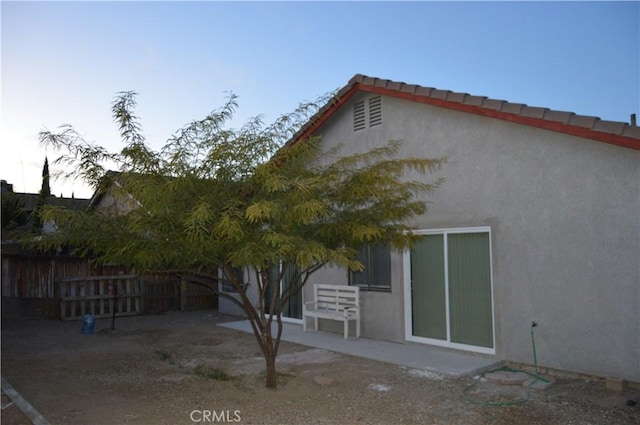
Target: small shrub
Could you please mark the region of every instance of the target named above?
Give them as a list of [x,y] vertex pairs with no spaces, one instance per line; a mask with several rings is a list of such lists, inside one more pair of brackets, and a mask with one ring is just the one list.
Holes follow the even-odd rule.
[[155,353],[159,355],[160,359],[164,361],[168,361],[170,365],[171,364],[175,364],[175,360],[172,358],[171,354],[165,351],[161,350],[156,350]]
[[234,377],[219,369],[209,369],[202,365],[198,365],[194,370],[196,374],[205,378],[211,379],[219,381],[230,381],[235,379]]

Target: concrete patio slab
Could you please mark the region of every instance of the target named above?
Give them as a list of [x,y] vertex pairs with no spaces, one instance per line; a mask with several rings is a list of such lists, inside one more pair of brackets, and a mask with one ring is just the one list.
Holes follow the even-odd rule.
[[[356,339],[351,337],[346,341],[341,334],[319,331],[309,331],[304,334],[301,324],[285,323],[282,335],[282,340],[316,348],[321,348],[336,352],[404,366],[416,369],[426,370],[455,377],[472,376],[500,367],[500,362],[491,357],[457,352],[450,350],[408,342],[404,344],[364,338]],[[216,325],[253,334],[249,320],[220,323]]]

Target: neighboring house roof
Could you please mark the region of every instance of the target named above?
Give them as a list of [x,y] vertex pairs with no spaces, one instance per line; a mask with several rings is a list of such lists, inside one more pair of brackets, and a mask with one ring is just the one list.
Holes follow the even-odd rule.
[[89,201],[87,208],[90,210],[95,208],[100,202],[107,193],[111,184],[115,184],[119,186],[117,179],[121,172],[110,170],[109,169],[101,182],[101,187],[95,190]]
[[[49,196],[46,200],[45,204],[49,206],[61,207],[72,210],[81,210],[86,208],[89,204],[89,199],[75,198],[60,198],[53,196]],[[40,195],[39,194],[23,193],[14,193],[27,211],[33,211],[36,207],[37,201]]]
[[[2,237],[2,252],[8,252],[19,253],[30,252],[20,246],[13,238],[18,234],[29,230],[34,223],[32,213],[36,210],[40,194],[13,192],[9,184],[8,191],[12,192],[19,204],[19,207],[26,216],[26,221],[19,224],[15,227],[11,227],[8,233],[3,228]],[[59,207],[70,210],[85,210],[89,204],[89,199],[57,197],[52,195],[45,199],[45,206],[50,206]],[[46,222],[43,226],[46,232],[47,226],[51,227]]]
[[533,107],[518,103],[513,103],[502,100],[410,84],[356,74],[338,93],[334,99],[321,108],[317,114],[293,137],[292,142],[307,138],[338,110],[343,104],[357,92],[366,92],[399,98],[415,102],[512,122],[621,146],[640,151],[640,127],[623,122],[602,120],[597,117],[580,115],[570,112],[553,110],[542,107]]
[[[122,184],[119,180],[124,173],[120,171],[108,170],[103,177],[99,188],[95,190],[91,198],[88,203],[87,208],[88,210],[92,210],[96,209],[104,197],[110,194],[113,186],[117,186],[118,188],[122,188]],[[133,198],[131,194],[126,195],[132,203],[137,205],[141,205],[139,201]]]

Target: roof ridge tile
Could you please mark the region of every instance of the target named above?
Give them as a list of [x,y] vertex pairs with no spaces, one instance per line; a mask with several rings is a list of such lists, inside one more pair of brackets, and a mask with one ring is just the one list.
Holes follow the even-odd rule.
[[621,122],[610,121],[604,120],[599,120],[595,122],[595,123],[592,129],[595,131],[599,131],[613,134],[622,135],[624,131],[624,127],[628,124]]
[[505,102],[500,110],[502,112],[513,114],[520,115],[523,108],[527,107],[527,105],[522,103],[518,103],[506,102],[505,100]]
[[494,99],[486,97],[482,103],[482,107],[499,111],[503,108],[502,107],[506,102],[506,101],[498,99]]
[[476,106],[482,106],[482,104],[487,97],[485,96],[481,96],[467,95],[464,100],[463,103],[467,105]]
[[622,135],[626,137],[630,137],[640,139],[640,127],[636,126],[633,126],[626,124]]
[[456,92],[449,92],[447,95],[446,100],[458,103],[464,103],[465,98],[470,95],[466,94],[468,93]]
[[386,88],[399,91],[401,86],[404,83],[389,81],[387,80]]
[[568,124],[581,127],[592,129],[597,121],[601,119],[600,118],[593,116],[579,115],[575,114],[570,117]]
[[364,75],[361,82],[362,84],[371,85],[375,85],[376,78],[365,76]]
[[400,91],[407,93],[413,94],[416,93],[417,86],[415,85],[411,85],[403,83],[403,84],[400,89]]
[[568,124],[571,117],[577,115],[572,112],[562,111],[547,109],[544,114],[544,119],[547,120],[557,122],[564,124]]
[[415,94],[420,95],[427,97],[431,97],[431,94],[435,89],[431,87],[427,87],[416,85]]
[[524,116],[529,117],[544,119],[544,116],[547,111],[549,111],[549,108],[539,107],[533,107],[525,105],[522,109],[520,113],[520,115]]
[[365,76],[361,74],[355,74],[349,81],[349,86],[356,83],[360,83],[364,80]]
[[449,90],[434,89],[431,92],[431,98],[446,100],[447,96],[452,92]]

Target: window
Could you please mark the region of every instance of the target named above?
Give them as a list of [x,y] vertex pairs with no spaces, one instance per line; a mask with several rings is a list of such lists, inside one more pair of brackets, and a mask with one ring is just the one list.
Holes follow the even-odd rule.
[[244,275],[242,267],[236,267],[232,268],[233,276],[228,276],[226,271],[227,269],[221,266],[219,274],[222,286],[222,292],[238,292],[234,284],[234,279],[244,285]]
[[350,272],[350,284],[366,290],[391,291],[391,259],[390,247],[383,245],[365,245],[360,248],[359,253],[359,259],[364,266],[364,270],[359,272]]
[[[299,287],[300,281],[300,277],[299,272],[294,264],[287,264],[279,282],[277,282],[278,277],[282,271],[283,264],[281,263],[270,268],[269,273],[269,285],[266,292],[265,305],[265,311],[269,311],[271,306],[271,298],[273,293],[274,285],[279,285],[280,292],[281,296],[290,287]],[[301,288],[291,294],[287,302],[283,305],[282,310],[283,318],[294,319],[302,319],[302,291]]]

